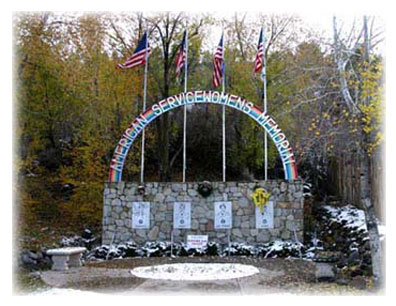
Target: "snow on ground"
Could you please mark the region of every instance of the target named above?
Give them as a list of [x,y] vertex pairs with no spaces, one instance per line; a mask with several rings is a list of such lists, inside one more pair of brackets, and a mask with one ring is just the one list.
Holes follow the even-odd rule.
[[348,228],[355,228],[358,230],[362,230],[367,231],[365,216],[364,211],[357,208],[351,205],[349,205],[342,207],[335,207],[327,205],[323,207],[331,214],[331,215],[334,222],[343,223],[343,221],[346,222],[344,226]]
[[182,263],[178,264],[169,264],[146,267],[138,267],[130,271],[132,274],[138,277],[167,280],[221,280],[230,279],[254,275],[260,271],[257,268],[250,265],[234,264],[220,263],[222,264],[210,263]]
[[385,233],[386,229],[385,225],[378,225],[378,230],[380,235],[380,239],[381,241],[385,239]]
[[80,290],[65,288],[50,288],[52,289],[44,290],[40,290],[33,292],[28,295],[43,296],[55,296],[59,295],[68,296],[89,296],[104,295],[96,292]]
[[[323,207],[331,214],[333,222],[337,222],[339,223],[346,222],[344,226],[347,228],[351,228],[359,230],[363,230],[367,232],[366,220],[364,211],[353,206],[349,205],[342,207],[335,207],[327,205]],[[381,224],[378,224],[378,229],[380,236],[380,240],[383,240],[385,237],[385,225]]]

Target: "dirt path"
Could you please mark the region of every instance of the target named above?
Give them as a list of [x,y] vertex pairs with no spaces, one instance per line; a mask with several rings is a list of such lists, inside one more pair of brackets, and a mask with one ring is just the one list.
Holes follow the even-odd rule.
[[[105,262],[90,263],[79,269],[74,269],[64,272],[47,271],[42,273],[42,280],[52,287],[86,290],[102,293],[107,293],[127,295],[187,295],[191,294],[220,295],[242,295],[281,294],[329,294],[342,295],[349,294],[366,295],[370,292],[355,289],[348,286],[343,286],[332,283],[315,283],[315,263],[298,259],[269,259],[245,257],[232,257],[228,258],[214,257],[190,257],[168,258],[137,258],[113,260]],[[129,271],[136,267],[185,262],[194,263],[237,263],[253,265],[259,269],[259,273],[251,276],[227,280],[205,281],[177,281],[145,279],[133,276]]]

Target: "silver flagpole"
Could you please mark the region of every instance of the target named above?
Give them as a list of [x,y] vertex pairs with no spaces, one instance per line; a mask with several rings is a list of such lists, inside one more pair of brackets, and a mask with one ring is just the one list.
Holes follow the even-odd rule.
[[[187,113],[187,105],[184,105],[184,112],[183,133],[183,183],[185,182],[186,178],[186,133]],[[184,89],[184,92],[187,92],[187,80],[188,72],[187,74],[188,66],[188,21],[187,23],[186,30],[185,35],[186,33],[185,39],[186,37],[185,44],[186,51],[185,68]]]
[[[263,85],[263,107],[264,113],[267,113],[267,98],[266,77],[266,68],[265,47],[265,40],[266,40],[264,28],[262,28],[263,38],[263,65],[262,69]],[[268,167],[267,146],[267,133],[264,129],[264,179],[266,182],[267,178]]]
[[[147,23],[146,25],[146,44],[145,49],[146,47],[145,57],[145,61],[144,80],[144,84],[143,103],[143,113],[146,109],[146,105],[147,87],[147,81],[148,61],[148,54],[147,50],[148,46],[148,36]],[[144,161],[145,141],[145,129],[143,129],[142,134],[142,141],[141,160],[141,178],[140,180],[142,184],[144,181]]]
[[[226,148],[225,121],[225,105],[223,105],[222,108],[222,139],[223,161],[223,182],[227,181],[226,180]],[[224,47],[225,46],[224,41],[224,30],[222,35],[223,39],[223,61],[224,69],[222,79],[222,92],[225,92],[225,68]]]

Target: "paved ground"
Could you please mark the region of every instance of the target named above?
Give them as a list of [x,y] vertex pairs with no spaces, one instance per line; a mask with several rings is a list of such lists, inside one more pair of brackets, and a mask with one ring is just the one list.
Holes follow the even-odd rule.
[[[336,284],[316,283],[315,278],[316,265],[312,262],[302,260],[272,259],[233,257],[228,258],[210,257],[182,257],[180,258],[138,258],[117,260],[95,263],[90,263],[79,269],[75,268],[65,272],[46,271],[42,273],[42,278],[49,286],[64,288],[71,288],[106,293],[133,295],[187,295],[194,294],[217,295],[255,295],[280,293],[285,294],[356,294],[361,295],[368,294],[368,292],[355,289],[348,286],[341,286]],[[254,265],[261,272],[252,276],[228,280],[204,281],[178,281],[143,279],[133,276],[129,271],[135,267],[178,262],[230,262]]]

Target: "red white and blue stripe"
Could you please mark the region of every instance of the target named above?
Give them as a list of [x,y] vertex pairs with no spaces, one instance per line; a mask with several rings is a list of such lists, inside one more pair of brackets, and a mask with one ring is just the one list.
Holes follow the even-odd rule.
[[[220,101],[219,97],[223,95],[227,96],[227,100],[231,95],[229,94],[211,91],[199,92],[195,92],[183,93],[170,97],[165,100],[161,101],[163,112],[158,112],[160,102],[155,104],[137,117],[129,126],[124,133],[116,148],[110,165],[109,174],[109,182],[118,182],[122,180],[122,171],[126,157],[131,146],[137,137],[146,126],[165,112],[190,103],[210,103],[223,105]],[[252,103],[248,112],[242,111],[250,117],[266,130],[270,137],[274,142],[282,161],[286,180],[294,180],[298,178],[296,160],[291,146],[285,137],[281,142],[277,138],[282,132],[276,122],[259,107]],[[242,110],[234,103],[225,104],[240,111]],[[234,100],[242,100],[244,99],[234,96]],[[203,99],[203,94],[209,97],[208,99]],[[269,117],[264,121],[264,117]]]
[[224,60],[224,54],[223,33],[222,35],[219,44],[215,52],[214,56],[213,65],[214,67],[212,84],[214,88],[218,87],[221,83],[221,82],[224,72],[225,65]]
[[126,69],[131,68],[145,64],[146,56],[146,52],[148,53],[147,58],[151,52],[151,49],[148,43],[147,38],[147,32],[145,32],[134,52],[123,64],[118,64],[118,67],[122,69]]
[[254,72],[256,73],[262,70],[263,66],[264,45],[263,42],[263,28],[261,28],[261,30],[258,45],[257,49],[257,53],[256,58],[254,64]]

